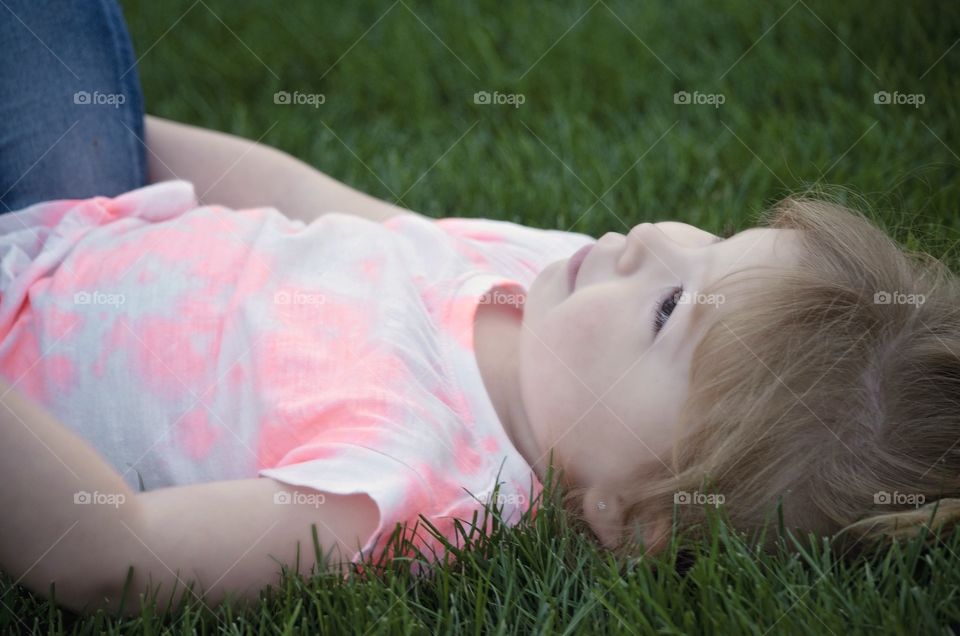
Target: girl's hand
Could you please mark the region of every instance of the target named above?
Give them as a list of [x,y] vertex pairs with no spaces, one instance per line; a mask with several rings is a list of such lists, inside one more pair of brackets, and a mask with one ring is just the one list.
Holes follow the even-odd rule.
[[[192,594],[202,595],[210,606],[229,596],[242,600],[254,600],[263,586],[278,582],[281,562],[306,575],[317,561],[310,524],[315,524],[320,550],[331,558],[320,567],[341,567],[378,528],[378,508],[366,494],[338,495],[288,487],[269,479],[259,478],[205,483],[135,494],[93,448],[34,403],[0,382],[0,569],[36,593],[46,595],[54,583],[58,602],[75,611],[92,611],[100,607],[117,610],[130,566],[134,570],[123,613],[138,613],[140,596],[150,584],[162,599]],[[193,592],[186,592],[185,583],[196,582]]]

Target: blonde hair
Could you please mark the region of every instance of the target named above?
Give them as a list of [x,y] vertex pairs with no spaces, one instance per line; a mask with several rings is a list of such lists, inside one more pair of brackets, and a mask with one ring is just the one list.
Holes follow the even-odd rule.
[[[908,537],[924,529],[953,525],[960,511],[960,439],[960,284],[944,264],[925,254],[906,252],[861,213],[819,199],[789,198],[766,213],[763,226],[799,230],[800,262],[783,267],[735,272],[723,278],[713,289],[727,298],[694,351],[689,395],[682,410],[670,470],[639,466],[620,488],[625,512],[620,553],[633,553],[639,528],[672,517],[689,538],[703,536],[707,511],[703,505],[674,505],[679,493],[713,494],[733,528],[753,534],[772,521],[764,543],[769,543],[780,519],[786,529],[840,536],[860,544],[888,537]],[[566,502],[578,514],[583,491],[569,491]]]

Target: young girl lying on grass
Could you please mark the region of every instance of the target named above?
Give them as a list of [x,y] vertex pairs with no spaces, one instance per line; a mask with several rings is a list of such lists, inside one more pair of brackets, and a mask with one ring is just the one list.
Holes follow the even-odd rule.
[[[281,564],[315,565],[311,525],[333,568],[391,555],[385,540],[397,523],[416,524],[421,514],[454,542],[454,524],[493,504],[511,525],[536,501],[551,451],[568,490],[571,512],[583,519],[604,547],[624,552],[661,550],[675,527],[695,529],[707,502],[721,505],[737,529],[753,532],[769,520],[780,502],[786,528],[859,537],[898,535],[955,518],[959,485],[957,401],[960,396],[960,293],[956,278],[934,259],[911,257],[860,215],[820,200],[786,200],[760,226],[724,239],[680,222],[647,223],[599,238],[482,219],[430,219],[360,194],[277,151],[217,133],[147,118],[152,185],[116,197],[44,202],[0,217],[0,371],[5,381],[0,430],[0,566],[38,594],[55,582],[57,601],[78,610],[117,606],[130,566],[132,593],[196,582],[211,604],[230,596],[249,599],[277,578]],[[443,547],[420,525],[413,542],[439,557]]]

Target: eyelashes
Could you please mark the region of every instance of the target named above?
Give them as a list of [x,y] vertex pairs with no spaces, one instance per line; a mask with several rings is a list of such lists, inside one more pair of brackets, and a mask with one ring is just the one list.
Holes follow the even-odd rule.
[[683,292],[682,285],[675,288],[664,298],[657,303],[653,324],[654,335],[658,334],[673,312],[679,302]]
[[[672,289],[665,297],[660,299],[654,307],[653,324],[653,328],[654,338],[660,332],[682,299],[684,290],[682,284]],[[717,241],[726,240],[737,233],[736,226],[730,221],[724,223],[722,230]]]

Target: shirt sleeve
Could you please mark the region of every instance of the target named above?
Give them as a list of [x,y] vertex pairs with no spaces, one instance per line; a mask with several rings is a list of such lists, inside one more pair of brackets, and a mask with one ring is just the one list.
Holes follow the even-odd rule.
[[[438,466],[443,464],[445,458],[421,459],[412,456],[402,459],[362,443],[344,442],[323,442],[306,444],[294,450],[275,467],[260,470],[258,474],[292,486],[305,487],[331,494],[368,494],[378,507],[379,517],[377,529],[352,556],[351,561],[357,563],[370,559],[375,563],[401,556],[414,557],[410,551],[400,554],[390,540],[397,524],[406,525],[405,537],[431,560],[440,558],[445,551],[442,544],[424,524],[421,515],[449,542],[456,545],[456,520],[470,524],[476,512],[478,527],[485,508],[476,493],[470,493]],[[439,454],[436,449],[421,450],[420,456]],[[492,520],[488,520],[484,531],[489,531]]]
[[296,460],[272,468],[261,470],[258,474],[292,486],[305,487],[327,493],[343,495],[364,493],[368,495],[377,505],[379,513],[378,527],[373,536],[369,537],[351,559],[355,563],[376,550],[378,535],[391,526],[391,521],[404,516],[412,494],[410,489],[418,486],[415,473],[405,464],[384,453],[360,445],[347,443],[317,444],[308,452],[317,459]]

